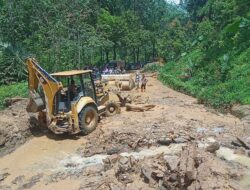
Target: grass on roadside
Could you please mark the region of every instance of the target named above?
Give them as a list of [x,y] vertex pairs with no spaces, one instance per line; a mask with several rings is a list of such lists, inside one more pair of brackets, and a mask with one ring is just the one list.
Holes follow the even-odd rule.
[[4,101],[7,98],[20,97],[27,97],[28,95],[27,83],[23,82],[24,83],[19,83],[10,85],[0,86],[0,109],[4,109],[5,108]]
[[[200,50],[195,50],[180,59],[176,62],[167,62],[160,71],[159,79],[165,84],[176,90],[193,96],[198,98],[199,102],[203,103],[216,108],[226,109],[235,104],[250,104],[250,66],[249,62],[250,52],[250,48],[249,48],[239,54],[235,53],[231,53],[230,60],[227,64],[220,62],[220,58],[208,62]],[[224,70],[226,70],[226,74],[224,76]]]

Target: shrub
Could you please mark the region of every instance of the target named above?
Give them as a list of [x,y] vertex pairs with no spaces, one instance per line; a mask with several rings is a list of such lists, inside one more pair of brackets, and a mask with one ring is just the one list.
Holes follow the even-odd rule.
[[143,72],[159,72],[161,70],[162,66],[157,63],[152,63],[145,65],[143,69]]
[[5,104],[4,100],[7,98],[18,97],[16,96],[21,97],[27,97],[28,93],[27,83],[17,83],[17,84],[2,86],[0,86],[0,109],[3,109],[5,107],[4,102]]
[[[237,103],[244,104],[250,104],[250,64],[249,60],[250,54],[250,48],[249,48],[239,54],[235,52],[230,52],[230,59],[231,60],[227,59],[229,65],[223,65],[223,55],[217,58],[210,61],[205,62],[204,55],[199,50],[195,50],[186,55],[180,59],[176,62],[170,62],[166,64],[161,70],[159,78],[163,83],[177,90],[188,94],[197,97],[199,101],[208,105],[212,106],[216,108],[227,108]],[[191,77],[186,80],[179,76],[181,76],[189,71]]]

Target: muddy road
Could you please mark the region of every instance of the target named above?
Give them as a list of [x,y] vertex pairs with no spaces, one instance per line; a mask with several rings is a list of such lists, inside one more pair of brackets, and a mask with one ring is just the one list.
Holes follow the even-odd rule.
[[40,129],[25,111],[26,101],[18,102],[9,108],[1,112],[0,119],[0,189],[77,189],[173,189],[250,189],[250,125],[229,114],[222,114],[197,103],[196,99],[173,90],[163,85],[157,80],[149,76],[147,91],[142,93],[135,90],[130,93],[134,104],[145,105],[151,104],[156,106],[152,110],[141,112],[126,111],[126,108],[122,108],[121,114],[107,118],[103,118],[94,132],[87,136],[55,136],[45,129]]

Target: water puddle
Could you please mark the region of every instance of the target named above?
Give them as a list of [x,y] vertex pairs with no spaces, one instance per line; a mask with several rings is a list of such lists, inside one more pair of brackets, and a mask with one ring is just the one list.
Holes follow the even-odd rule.
[[66,171],[68,172],[80,170],[89,166],[97,165],[102,164],[103,164],[103,159],[107,158],[109,156],[107,155],[96,155],[89,157],[81,157],[80,155],[74,154],[73,154],[60,161],[56,169],[53,170],[56,171]]

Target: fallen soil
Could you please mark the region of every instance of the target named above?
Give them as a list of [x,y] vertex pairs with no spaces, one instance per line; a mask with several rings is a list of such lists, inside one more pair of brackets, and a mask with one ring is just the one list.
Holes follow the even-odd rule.
[[37,123],[35,117],[31,117],[25,110],[28,101],[24,99],[19,101],[18,101],[9,106],[8,108],[3,111],[0,111],[0,157],[9,153],[13,151],[18,147],[26,142],[30,137],[34,135],[38,132],[36,127]]
[[[115,116],[102,119],[97,129],[87,136],[55,136],[48,131],[37,126],[35,119],[26,113],[25,109],[27,102],[24,100],[17,102],[0,114],[0,156],[0,189],[104,189],[225,189],[250,189],[250,124],[241,120],[229,114],[222,114],[197,103],[196,99],[168,88],[152,77],[148,77],[149,81],[145,94],[135,90],[129,93],[133,102],[128,111],[123,107],[121,113]],[[129,92],[124,92],[122,96],[127,96]],[[143,109],[151,105],[153,109]]]

